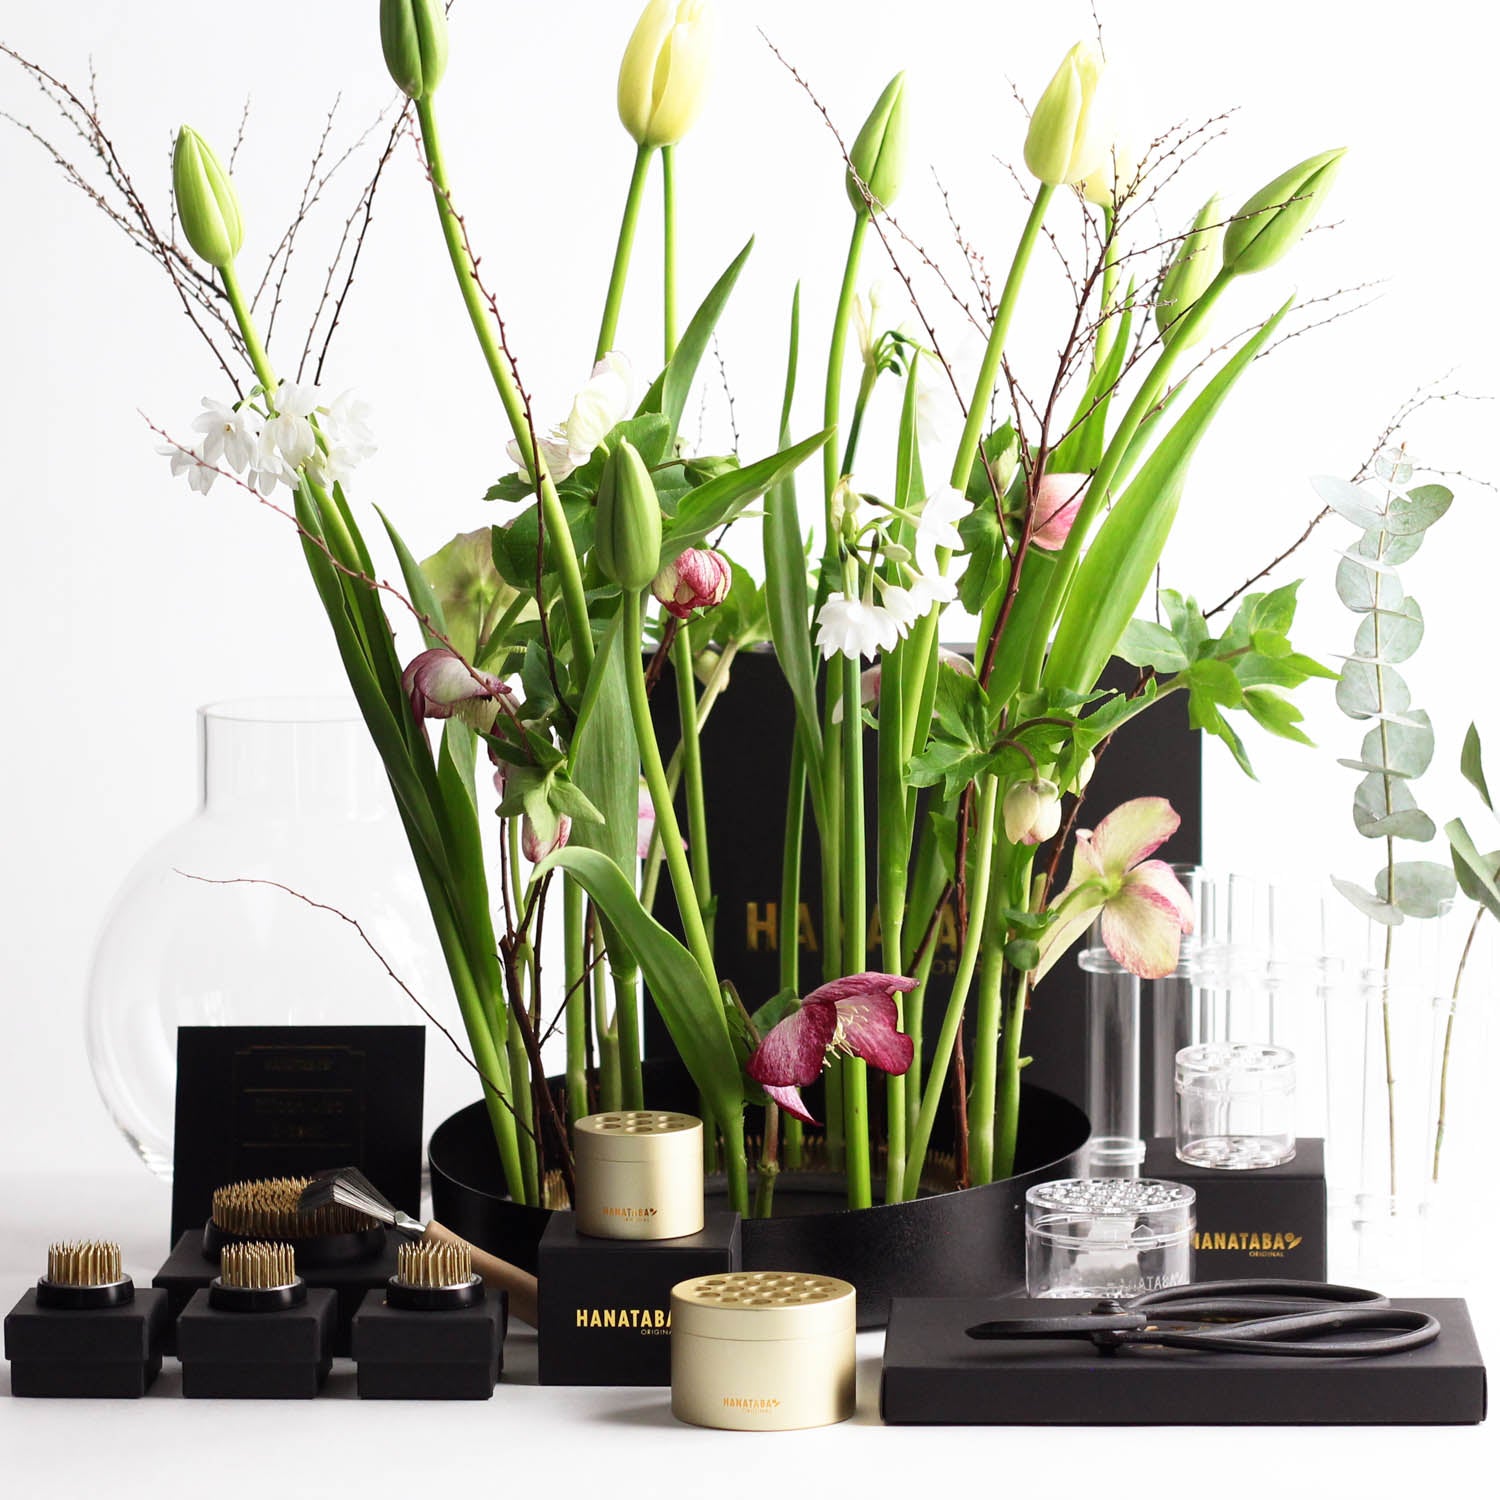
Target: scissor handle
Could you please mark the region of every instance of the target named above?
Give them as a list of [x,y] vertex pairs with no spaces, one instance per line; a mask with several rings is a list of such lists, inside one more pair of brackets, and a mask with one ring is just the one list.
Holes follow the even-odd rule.
[[967,1337],[982,1340],[1081,1338],[1094,1341],[1114,1335],[1137,1333],[1149,1327],[1149,1320],[1142,1314],[1123,1312],[1099,1313],[1069,1316],[1036,1317],[996,1320],[971,1326],[966,1331]]

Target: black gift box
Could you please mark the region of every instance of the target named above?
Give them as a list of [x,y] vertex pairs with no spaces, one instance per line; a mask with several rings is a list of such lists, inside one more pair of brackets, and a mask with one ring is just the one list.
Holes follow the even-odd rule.
[[177,1322],[177,1351],[182,1367],[182,1393],[189,1398],[313,1398],[331,1370],[336,1294],[327,1288],[309,1288],[303,1303],[274,1311],[249,1311],[212,1307],[208,1290],[195,1291]]
[[1327,1273],[1327,1208],[1323,1140],[1315,1138],[1298,1139],[1294,1159],[1277,1166],[1247,1170],[1213,1169],[1179,1162],[1172,1138],[1150,1141],[1141,1175],[1185,1184],[1196,1191],[1193,1280],[1218,1280],[1266,1277],[1323,1281]]
[[363,1398],[406,1399],[489,1399],[500,1376],[507,1319],[506,1294],[492,1290],[471,1306],[428,1311],[390,1306],[385,1291],[368,1291],[352,1324],[351,1352],[357,1363],[358,1393]]
[[11,1392],[15,1396],[100,1397],[142,1397],[160,1371],[164,1338],[170,1319],[164,1292],[138,1288],[130,1301],[117,1306],[79,1309],[38,1306],[36,1289],[31,1287],[4,1321],[4,1351],[11,1365]]
[[[326,1266],[305,1266],[299,1255],[297,1270],[309,1287],[331,1289],[336,1295],[331,1353],[342,1356],[349,1354],[351,1323],[364,1297],[370,1288],[384,1288],[396,1269],[398,1247],[395,1236],[387,1235],[381,1252],[367,1260]],[[177,1319],[197,1291],[207,1286],[219,1273],[218,1260],[204,1254],[202,1229],[185,1232],[174,1245],[170,1255],[153,1278],[152,1285],[167,1292],[171,1316]],[[167,1353],[175,1350],[169,1333]]]
[[670,1291],[680,1280],[740,1269],[740,1220],[735,1213],[708,1213],[700,1234],[664,1240],[611,1240],[578,1234],[572,1213],[554,1213],[539,1245],[538,1373],[541,1384],[666,1386],[670,1384]]
[[1426,1347],[1382,1357],[1331,1359],[1156,1349],[1107,1354],[1083,1340],[1039,1339],[1006,1343],[970,1340],[966,1328],[993,1319],[1089,1313],[1092,1301],[985,1299],[896,1299],[887,1333],[881,1385],[881,1417],[889,1424],[1083,1425],[1470,1424],[1484,1420],[1486,1396],[1485,1371],[1465,1304],[1457,1299],[1399,1299],[1397,1305],[1430,1313],[1443,1325],[1439,1339]]

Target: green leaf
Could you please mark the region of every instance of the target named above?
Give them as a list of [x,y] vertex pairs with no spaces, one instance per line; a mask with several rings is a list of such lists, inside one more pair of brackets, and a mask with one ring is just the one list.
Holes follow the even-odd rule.
[[1356,790],[1353,814],[1356,829],[1366,838],[1400,838],[1416,842],[1428,842],[1435,836],[1436,828],[1430,817],[1418,808],[1414,795],[1405,780],[1372,774],[1363,779]]
[[602,825],[605,821],[602,813],[580,788],[560,773],[554,773],[550,781],[549,793],[550,807],[560,816],[570,817],[576,825],[590,824]]
[[1331,884],[1362,913],[1373,920],[1387,926],[1400,926],[1405,918],[1399,908],[1367,891],[1354,883],[1334,876]]
[[584,888],[599,909],[618,930],[641,965],[651,994],[679,1055],[720,1121],[731,1119],[742,1109],[744,1096],[739,1065],[724,1016],[721,998],[686,948],[647,913],[621,870],[606,856],[594,850],[569,847],[550,855],[537,870],[562,869]]
[[[384,526],[398,561],[412,604],[441,632],[448,634],[447,622],[443,606],[429,581],[392,523],[377,505],[376,510]],[[423,632],[424,645],[429,649],[442,644],[434,633],[424,627]],[[466,658],[472,659],[472,653],[459,649]]]
[[1366,719],[1380,715],[1399,716],[1406,714],[1411,702],[1410,690],[1404,679],[1392,668],[1380,668],[1369,662],[1351,660],[1346,662],[1335,695],[1338,706],[1347,716],[1356,720]]
[[1135,312],[1134,281],[1127,291],[1106,358],[1090,379],[1066,432],[1048,460],[1048,470],[1053,473],[1090,473],[1099,467],[1104,451],[1111,397],[1120,380],[1131,335]]
[[1482,762],[1482,750],[1477,726],[1471,723],[1465,737],[1461,755],[1460,769],[1464,777],[1476,790],[1487,808],[1494,811]]
[[752,501],[793,471],[832,437],[835,429],[829,428],[790,447],[738,470],[727,473],[690,492],[683,500],[665,532],[662,554],[663,563],[673,560],[683,549],[697,545],[734,518]]
[[1195,696],[1203,694],[1216,704],[1230,708],[1240,707],[1245,698],[1244,690],[1231,665],[1214,659],[1210,658],[1194,662],[1189,670],[1190,691]]
[[1250,597],[1249,626],[1252,634],[1266,631],[1285,637],[1294,623],[1298,592],[1301,581],[1297,580],[1265,594]]
[[493,564],[489,526],[456,536],[440,550],[423,560],[419,568],[440,608],[440,616],[446,623],[442,626],[457,651],[468,661],[475,663],[495,624],[516,598],[518,592],[503,581]]
[[1297,726],[1305,717],[1299,708],[1276,692],[1261,687],[1244,691],[1243,699],[1245,708],[1259,725],[1273,735],[1309,746],[1315,743]]
[[987,601],[1004,587],[1009,575],[1009,556],[1006,549],[1006,531],[996,511],[993,496],[986,492],[976,503],[973,509],[960,520],[958,528],[969,563],[959,583],[959,601],[965,611],[978,615]]
[[1137,618],[1129,623],[1114,653],[1129,664],[1139,667],[1151,667],[1162,673],[1175,673],[1185,670],[1189,664],[1189,660],[1171,631],[1153,621]]
[[1339,763],[1351,769],[1409,778],[1419,777],[1428,769],[1434,752],[1435,740],[1429,717],[1424,711],[1414,710],[1407,717],[1408,723],[1387,722],[1368,731],[1362,744],[1360,760],[1341,759]]
[[1416,651],[1422,640],[1424,632],[1424,620],[1420,605],[1408,595],[1397,609],[1377,608],[1367,613],[1361,621],[1355,637],[1355,652],[1358,656],[1383,663],[1398,663],[1408,660]]
[[1500,919],[1500,886],[1496,879],[1500,856],[1480,854],[1461,819],[1455,819],[1445,825],[1444,832],[1448,840],[1457,884],[1469,898],[1479,903],[1495,917]]
[[1004,950],[1005,961],[1017,973],[1026,974],[1035,969],[1040,961],[1040,944],[1033,938],[1015,938],[1006,943]]
[[1439,484],[1430,484],[1413,488],[1406,497],[1393,498],[1388,509],[1385,529],[1393,538],[1422,534],[1447,512],[1454,498],[1451,490]]
[[1374,878],[1375,892],[1380,899],[1393,902],[1405,916],[1417,919],[1427,919],[1441,916],[1451,901],[1456,889],[1455,873],[1450,866],[1432,861],[1407,861],[1398,863],[1391,869],[1382,867]]
[[669,436],[675,436],[699,365],[709,345],[715,328],[754,245],[753,236],[709,292],[684,331],[671,359],[642,402],[639,412],[661,412],[669,419]]

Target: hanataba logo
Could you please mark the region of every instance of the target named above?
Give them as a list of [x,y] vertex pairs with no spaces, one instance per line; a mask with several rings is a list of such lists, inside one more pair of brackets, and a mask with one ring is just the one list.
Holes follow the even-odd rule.
[[[747,953],[777,952],[780,940],[780,906],[777,900],[745,902],[745,946]],[[936,957],[933,968],[935,973],[952,973],[959,944],[955,913],[951,903],[943,908],[936,937]],[[798,918],[798,946],[803,953],[818,953],[820,941],[808,903],[799,903]],[[866,936],[868,949],[879,950],[883,940],[878,906],[871,909]]]
[[618,1207],[604,1206],[601,1212],[607,1217],[614,1217],[634,1221],[646,1220],[656,1216],[658,1211],[656,1207]]
[[651,1307],[590,1308],[580,1307],[575,1310],[575,1328],[621,1330],[653,1335],[671,1333],[671,1308]]
[[781,1404],[777,1398],[755,1398],[735,1396],[724,1396],[721,1404],[726,1408],[755,1412],[776,1410]]
[[1304,1238],[1296,1233],[1203,1231],[1194,1233],[1192,1242],[1195,1252],[1210,1251],[1232,1251],[1245,1253],[1257,1258],[1281,1258],[1302,1244]]

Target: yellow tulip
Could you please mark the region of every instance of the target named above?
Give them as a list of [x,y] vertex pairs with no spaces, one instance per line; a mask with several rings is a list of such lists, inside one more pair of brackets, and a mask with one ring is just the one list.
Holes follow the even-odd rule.
[[705,105],[712,40],[712,13],[708,0],[649,0],[627,45],[621,64],[618,85],[618,109],[623,125],[640,146],[652,148],[674,145],[688,133]]
[[1058,185],[1082,182],[1106,163],[1110,154],[1112,121],[1106,118],[1106,111],[1096,107],[1105,72],[1104,60],[1092,45],[1080,42],[1069,51],[1034,109],[1023,152],[1028,169],[1044,184]]

